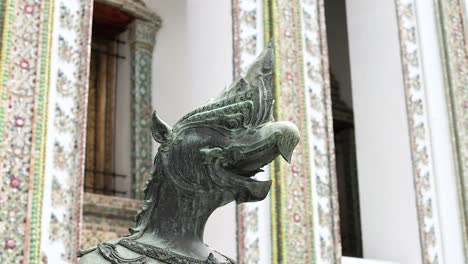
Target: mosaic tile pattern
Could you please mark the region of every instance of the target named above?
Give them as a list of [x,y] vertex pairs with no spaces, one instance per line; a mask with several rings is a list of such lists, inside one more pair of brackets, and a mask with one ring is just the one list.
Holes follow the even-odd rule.
[[128,228],[134,226],[135,226],[135,218],[137,211],[141,205],[141,201],[131,199],[94,194],[89,193],[85,193],[83,204],[83,215],[84,213],[82,229],[81,248],[85,249],[95,246],[103,241],[111,240],[129,234]]
[[[82,169],[78,158],[69,158],[83,155],[80,132],[84,124],[81,120],[84,112],[80,108],[83,103],[80,99],[86,91],[87,70],[86,41],[86,24],[89,32],[90,6],[88,1],[66,1],[67,7],[59,1],[7,1],[5,12],[5,35],[2,53],[1,95],[2,101],[0,112],[0,130],[3,143],[1,147],[3,180],[0,187],[2,191],[2,204],[9,204],[10,210],[0,216],[0,220],[5,250],[0,251],[0,262],[5,263],[74,262],[79,230],[78,223],[81,209],[80,200]],[[75,43],[67,46],[59,32],[62,27],[76,35],[67,43]],[[57,53],[51,48],[56,45],[60,46]],[[63,61],[54,60],[58,55]],[[61,76],[56,81],[55,73]],[[59,63],[63,69],[56,69]],[[76,107],[70,110],[70,104]],[[69,79],[64,78],[68,74]]]
[[418,211],[419,232],[421,241],[423,263],[438,263],[443,260],[440,242],[440,229],[437,217],[435,178],[431,151],[431,145],[429,131],[429,126],[423,68],[421,60],[420,42],[418,34],[419,30],[417,23],[415,4],[415,0],[396,0],[397,13],[400,41],[401,56],[405,90],[408,119],[408,122],[416,198],[416,204]]
[[0,214],[0,224],[2,247],[0,258],[0,263],[39,262],[40,253],[42,192],[44,180],[44,159],[48,96],[49,81],[48,77],[50,44],[49,39],[54,5],[48,1],[29,1],[25,0],[13,1],[8,0],[2,3],[4,17],[0,71],[0,149],[1,170],[0,183],[0,203],[5,206]]
[[[66,5],[79,11],[75,14],[71,12],[63,13],[65,6],[58,1],[6,1],[5,6],[4,43],[2,53],[0,89],[2,102],[0,112],[0,134],[2,139],[1,154],[2,163],[1,204],[7,204],[11,208],[0,216],[0,220],[5,250],[0,251],[0,263],[26,263],[53,262],[57,259],[61,262],[73,262],[75,258],[74,252],[77,247],[78,231],[78,221],[80,217],[80,193],[82,185],[80,181],[81,172],[76,154],[80,155],[82,137],[79,133],[83,124],[80,118],[84,113],[80,110],[82,93],[86,91],[87,68],[86,43],[86,24],[85,20],[73,21],[71,16],[80,19],[90,19],[90,1],[66,1]],[[65,25],[64,21],[68,22],[69,31],[81,33],[69,42],[75,44],[64,47],[63,38],[57,54],[52,47],[57,44],[59,27]],[[57,65],[64,62],[51,59],[58,56],[65,57],[71,67],[75,66],[80,69],[75,71],[61,64],[66,70],[60,70],[60,75],[73,72],[72,82],[56,82],[54,73],[58,72]],[[59,102],[72,93],[75,97],[65,100],[64,104],[68,105],[76,103],[74,111],[64,110]],[[75,61],[68,57],[69,50],[75,48]],[[54,258],[54,254],[61,254],[59,258]],[[60,135],[67,132],[73,135]],[[54,242],[55,247],[48,247]]]
[[439,20],[439,28],[440,42],[443,49],[443,59],[445,68],[446,88],[447,92],[452,135],[452,140],[454,148],[455,165],[457,172],[458,187],[461,206],[460,212],[464,241],[465,261],[468,261],[468,88],[468,26],[468,16],[466,6],[468,2],[461,0],[434,0]]
[[52,40],[53,51],[51,55],[51,67],[50,74],[51,82],[48,127],[46,166],[45,170],[46,174],[43,207],[43,230],[48,231],[42,237],[41,245],[43,258],[50,263],[72,263],[76,261],[76,254],[79,244],[81,213],[81,202],[83,189],[86,110],[88,87],[88,80],[91,28],[92,0],[54,0],[55,6]]
[[272,33],[275,43],[276,53],[276,79],[277,119],[289,120],[297,124],[301,132],[301,141],[295,151],[292,164],[288,165],[282,161],[276,162],[274,176],[277,181],[273,195],[272,215],[276,222],[273,226],[273,263],[338,263],[340,259],[339,237],[337,237],[338,224],[336,182],[334,159],[334,147],[332,129],[331,104],[328,70],[327,45],[326,45],[323,2],[311,0],[294,2],[282,0],[272,1],[271,12]]
[[[338,229],[338,214],[331,115],[331,103],[329,87],[328,66],[325,33],[323,2],[314,0],[298,1],[275,0],[263,2],[264,33],[266,39],[274,39],[276,57],[275,82],[275,117],[279,120],[289,120],[297,124],[301,132],[301,141],[294,153],[291,166],[279,160],[271,167],[270,173],[274,181],[271,200],[272,240],[272,259],[265,262],[280,263],[340,263],[340,251]],[[233,1],[235,68],[236,73],[242,70],[242,65],[246,60],[241,56],[254,57],[258,40],[255,36],[255,22],[260,15],[258,9]],[[238,210],[239,246],[239,259],[241,263],[258,263],[259,247],[258,232],[255,226],[258,222],[258,213],[253,209],[242,207]]]
[[[244,1],[236,0],[232,2],[233,20],[234,61],[234,78],[245,73],[258,54],[262,51],[264,46],[263,33],[263,15],[262,10],[263,6],[263,2],[259,0],[253,1]],[[239,264],[252,263],[270,263],[270,241],[268,221],[270,220],[264,218],[270,218],[268,201],[261,201],[263,202],[250,203],[239,205],[237,210],[238,260]],[[262,180],[268,180],[270,176],[266,173],[257,176]]]
[[129,42],[131,49],[131,123],[132,130],[131,133],[132,151],[131,149],[132,185],[132,197],[138,199],[143,199],[144,195],[143,191],[146,182],[150,177],[153,165],[152,148],[152,139],[150,126],[151,124],[151,115],[153,110],[151,105],[152,91],[151,79],[152,73],[152,55],[156,37],[156,33],[159,28],[153,24],[140,20],[136,20],[130,25]]
[[315,246],[314,251],[316,263],[341,263],[341,251],[339,227],[339,212],[334,151],[333,126],[331,107],[331,95],[326,34],[326,30],[323,0],[302,0],[300,9],[301,19],[301,39],[303,62],[303,70],[304,86],[306,97],[307,132],[309,136],[309,169],[312,194],[311,200],[313,204],[313,223]]
[[[8,210],[3,210],[0,214],[0,226],[3,249],[0,253],[0,263],[76,263],[76,255],[79,245],[83,187],[85,127],[89,56],[91,31],[92,0],[56,0],[50,1],[30,0],[8,1],[1,2],[0,8],[4,25],[2,29],[2,60],[0,66],[0,152],[1,164],[0,202],[8,206]],[[143,69],[147,69],[151,62],[146,60],[147,53],[137,56],[136,64],[141,66],[136,73],[137,80],[146,83]],[[148,32],[144,28],[133,35],[139,37],[133,46],[135,54],[146,49],[144,41],[149,37]],[[142,14],[153,20],[152,25],[160,25],[161,19],[146,9]],[[126,3],[126,7],[136,10],[142,5],[133,1]],[[142,95],[148,90],[137,90]]]

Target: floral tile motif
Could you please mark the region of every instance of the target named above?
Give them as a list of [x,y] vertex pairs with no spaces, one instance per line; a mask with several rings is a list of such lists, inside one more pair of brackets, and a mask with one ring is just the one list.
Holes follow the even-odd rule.
[[416,193],[416,205],[418,209],[418,214],[419,230],[422,248],[422,257],[424,263],[440,263],[442,256],[440,241],[440,228],[437,218],[436,195],[433,163],[431,155],[431,144],[430,139],[425,87],[423,80],[424,73],[421,61],[421,55],[417,20],[414,0],[396,0],[397,14],[400,39],[401,58],[408,116],[408,122],[413,168],[414,182]]
[[[7,0],[0,3],[0,12],[6,26],[1,28],[7,31],[3,33],[0,69],[0,142],[4,143],[0,148],[1,166],[0,201],[10,209],[0,213],[0,229],[2,233],[1,239],[4,250],[0,250],[0,263],[40,262],[59,263],[71,263],[76,261],[75,253],[79,246],[82,200],[84,161],[84,148],[88,73],[92,11],[92,0],[55,0],[51,1],[31,0]],[[128,1],[127,6],[136,8],[135,1]],[[160,18],[154,17],[154,24],[160,24]],[[148,61],[137,59],[139,63],[149,64]],[[145,15],[152,16],[150,11],[144,10]]]
[[84,169],[84,149],[86,113],[88,73],[90,41],[91,9],[92,0],[55,0],[53,31],[51,37],[55,48],[51,54],[51,68],[50,72],[51,84],[48,125],[47,149],[45,186],[42,217],[43,229],[48,231],[43,235],[41,243],[42,253],[50,263],[72,263],[76,261],[76,255],[79,245]]
[[272,1],[271,11],[272,15],[271,22],[276,51],[276,81],[277,119],[289,120],[297,124],[301,133],[301,141],[294,153],[291,166],[280,160],[275,166],[274,176],[279,182],[273,196],[272,215],[277,215],[273,230],[274,235],[273,263],[339,263],[341,258],[338,230],[338,215],[333,134],[332,128],[330,88],[328,72],[328,60],[325,30],[323,1],[310,0],[294,2],[282,0]]
[[0,127],[0,158],[1,162],[0,201],[6,207],[0,215],[1,240],[0,263],[39,262],[40,258],[39,246],[41,231],[41,220],[40,216],[44,176],[43,163],[44,159],[45,121],[47,117],[48,87],[49,83],[47,76],[49,58],[47,52],[50,48],[50,44],[47,40],[49,35],[52,4],[47,1],[34,1],[21,0],[17,1],[1,1],[2,15],[5,31],[3,35],[0,68]]
[[245,74],[251,62],[253,62],[258,54],[263,48],[263,37],[262,39],[263,32],[262,23],[263,25],[262,7],[263,3],[259,0],[251,1],[245,1],[235,0],[233,3],[233,20],[234,28],[233,32],[234,50],[234,69],[235,75]]
[[[259,0],[251,1],[245,1],[236,0],[232,1],[233,27],[234,57],[234,73],[235,77],[245,73],[250,65],[262,50],[264,45],[263,36],[263,19],[262,10],[263,2]],[[238,262],[242,264],[249,263],[264,263],[270,261],[269,250],[265,249],[270,247],[271,242],[269,236],[264,234],[269,233],[270,226],[265,226],[265,218],[270,218],[268,202],[247,203],[238,206],[237,213],[238,255]],[[269,175],[262,175],[264,180],[268,179]]]
[[[263,261],[277,263],[339,263],[340,253],[337,218],[338,220],[336,184],[334,172],[333,139],[331,119],[331,103],[327,70],[328,66],[325,33],[323,1],[304,1],[294,2],[282,0],[264,1],[260,8],[255,8],[252,3],[248,5],[241,1],[233,1],[234,45],[234,67],[237,74],[243,71],[254,58],[260,48],[261,34],[254,27],[263,15],[263,32],[269,38],[271,34],[274,41],[276,56],[275,83],[276,119],[289,120],[297,124],[301,131],[302,139],[293,156],[293,165],[288,165],[281,161],[277,161],[270,172],[274,182],[272,190],[271,209],[271,229],[272,243],[272,258]],[[238,252],[240,263],[259,263],[260,248],[265,241],[260,241],[258,227],[259,221],[258,208],[249,205],[240,207],[238,211],[238,235],[239,239]]]

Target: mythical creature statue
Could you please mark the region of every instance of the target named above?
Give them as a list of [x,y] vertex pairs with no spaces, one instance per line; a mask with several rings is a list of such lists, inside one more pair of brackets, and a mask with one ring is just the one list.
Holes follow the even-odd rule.
[[272,87],[272,74],[274,59],[273,47],[269,45],[252,65],[245,76],[237,79],[212,102],[187,114],[171,128],[154,113],[152,119],[152,134],[155,140],[161,144],[154,161],[154,171],[147,184],[143,206],[137,216],[137,224],[135,228],[130,228],[130,235],[111,241],[102,243],[92,249],[80,252],[80,263],[168,263],[177,264],[200,263],[212,264],[219,263],[235,263],[233,260],[209,248],[203,241],[204,228],[207,220],[214,210],[232,201],[239,203],[259,201],[266,197],[270,189],[271,181],[258,181],[252,178],[264,166],[280,155],[289,162],[293,151],[299,140],[298,128],[290,122],[274,122],[272,115],[273,104]]

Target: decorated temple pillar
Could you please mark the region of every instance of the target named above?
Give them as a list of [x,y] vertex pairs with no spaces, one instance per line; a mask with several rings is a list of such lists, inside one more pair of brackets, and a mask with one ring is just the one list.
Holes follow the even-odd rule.
[[0,215],[0,263],[73,263],[76,259],[80,232],[81,202],[83,191],[84,159],[84,135],[86,123],[86,103],[88,84],[89,49],[92,12],[92,0],[58,0],[14,1],[6,0],[0,4],[3,37],[1,41],[0,78],[0,158],[0,203],[2,208]]
[[[290,120],[297,125],[302,138],[293,155],[291,165],[278,159],[270,168],[269,173],[273,182],[269,210],[260,206],[242,205],[238,211],[238,236],[239,240],[238,255],[239,263],[339,263],[341,256],[338,220],[338,209],[331,107],[330,84],[328,70],[328,55],[325,31],[324,1],[297,1],[274,0],[270,1],[254,1],[248,4],[233,0],[234,66],[235,74],[241,74],[263,44],[261,34],[265,42],[273,41],[275,49],[274,89],[275,105],[275,120]],[[266,210],[271,216],[271,228],[265,230],[263,221]],[[263,233],[271,234],[271,241],[265,241]]]
[[152,109],[151,101],[152,95],[152,57],[156,33],[158,29],[157,25],[137,19],[129,26],[129,42],[131,50],[131,141],[132,148],[131,152],[132,190],[132,197],[139,199],[143,198],[143,192],[144,184],[151,174],[152,164],[152,140],[150,124]]

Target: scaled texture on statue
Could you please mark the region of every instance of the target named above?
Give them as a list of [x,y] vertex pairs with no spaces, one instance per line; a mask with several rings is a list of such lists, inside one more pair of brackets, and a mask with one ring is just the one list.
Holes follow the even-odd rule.
[[80,252],[80,263],[236,263],[203,243],[203,235],[206,222],[214,210],[232,201],[239,203],[259,201],[266,197],[270,189],[271,181],[258,181],[252,178],[264,166],[280,155],[289,162],[293,151],[299,140],[298,128],[290,122],[273,122],[272,113],[274,100],[272,94],[273,49],[270,44],[249,69],[245,77],[238,78],[213,101],[187,114],[171,128],[154,113],[152,119],[152,134],[154,139],[161,144],[154,160],[154,171],[146,186],[144,203],[137,217],[136,227],[130,229],[130,234],[126,237],[102,243],[95,248]]

